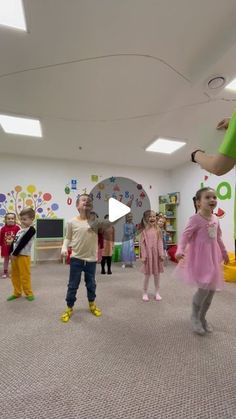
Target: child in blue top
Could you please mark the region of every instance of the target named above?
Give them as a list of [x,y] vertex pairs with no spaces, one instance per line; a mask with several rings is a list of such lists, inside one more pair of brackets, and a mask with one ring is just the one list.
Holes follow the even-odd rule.
[[124,225],[123,235],[122,246],[122,261],[123,263],[122,268],[124,268],[127,266],[133,267],[133,263],[136,259],[136,257],[134,247],[134,243],[136,231],[136,228],[133,222],[133,216],[130,212],[126,217],[126,222]]

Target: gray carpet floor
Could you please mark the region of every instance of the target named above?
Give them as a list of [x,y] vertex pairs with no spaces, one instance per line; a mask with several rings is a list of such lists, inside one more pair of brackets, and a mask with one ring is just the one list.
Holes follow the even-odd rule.
[[39,265],[32,268],[33,284],[36,300],[30,303],[24,298],[6,303],[6,298],[11,292],[10,280],[0,279],[0,361],[1,365],[0,392],[0,416],[4,419],[93,419],[127,419],[156,419],[217,419],[236,418],[236,284],[226,284],[224,291],[216,293],[208,317],[215,328],[214,333],[203,337],[192,334],[189,320],[191,299],[194,290],[176,282],[170,277],[174,266],[170,263],[162,277],[161,294],[164,299],[160,302],[151,301],[147,303],[141,302],[142,276],[138,267],[123,270],[119,265],[113,266],[113,276],[97,276],[97,304],[103,309],[103,316],[97,319],[88,310],[84,282],[81,283],[75,312],[69,323],[63,324],[59,319],[65,305],[65,295],[68,278],[68,266],[56,264]]

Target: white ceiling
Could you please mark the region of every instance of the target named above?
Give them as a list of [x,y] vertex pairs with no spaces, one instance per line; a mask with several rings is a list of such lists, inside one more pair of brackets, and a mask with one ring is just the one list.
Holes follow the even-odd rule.
[[[189,154],[195,148],[204,148],[214,152],[222,137],[215,129],[216,122],[223,117],[231,114],[235,106],[236,95],[223,90],[209,91],[207,81],[212,76],[221,74],[229,81],[236,76],[236,0],[197,0],[24,0],[29,32],[25,33],[0,26],[0,112],[41,118],[44,139],[37,139],[6,134],[0,129],[0,153],[9,153],[97,162],[154,168],[171,169],[189,160]],[[188,145],[170,156],[144,152],[145,146],[158,136],[165,136],[186,139]]]

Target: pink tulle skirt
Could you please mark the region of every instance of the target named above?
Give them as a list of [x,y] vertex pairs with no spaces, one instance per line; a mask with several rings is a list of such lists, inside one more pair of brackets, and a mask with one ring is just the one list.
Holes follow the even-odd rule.
[[210,243],[206,242],[199,245],[197,248],[189,247],[185,256],[184,259],[179,262],[173,273],[173,277],[186,283],[190,285],[194,285],[200,288],[207,289],[211,290],[222,289],[224,284],[223,275],[222,256],[220,250],[217,246],[212,247]]

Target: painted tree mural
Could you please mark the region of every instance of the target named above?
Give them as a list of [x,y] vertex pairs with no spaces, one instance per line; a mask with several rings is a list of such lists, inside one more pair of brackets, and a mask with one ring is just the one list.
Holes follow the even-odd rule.
[[52,194],[48,192],[37,191],[36,185],[29,185],[25,188],[19,185],[16,185],[13,190],[5,194],[0,192],[0,226],[4,224],[4,217],[7,212],[14,212],[17,218],[17,222],[19,222],[19,214],[21,210],[25,207],[31,207],[35,210],[36,214],[36,218],[57,218],[56,212],[59,208],[58,204],[52,201]]

